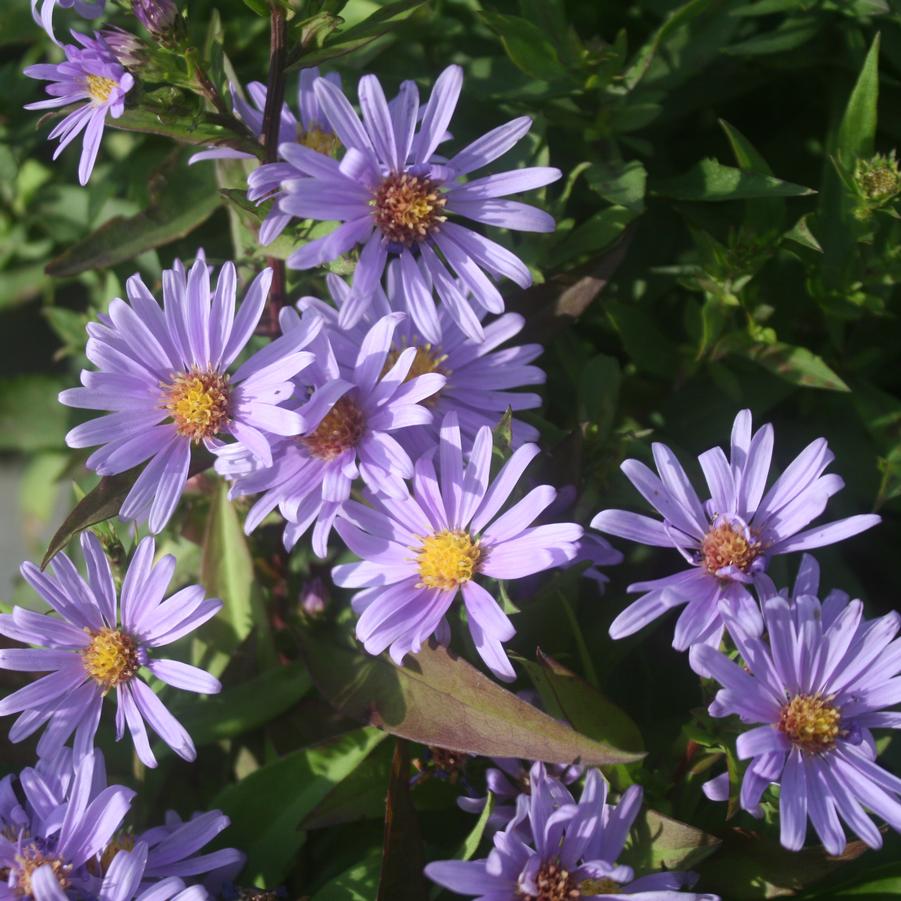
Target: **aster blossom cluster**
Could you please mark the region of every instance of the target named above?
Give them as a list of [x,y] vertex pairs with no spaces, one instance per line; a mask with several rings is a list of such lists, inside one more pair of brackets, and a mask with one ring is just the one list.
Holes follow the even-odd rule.
[[[57,394],[73,417],[64,439],[97,484],[59,531],[43,564],[22,563],[23,593],[0,613],[0,668],[13,686],[0,700],[13,745],[35,739],[36,762],[0,779],[0,901],[150,901],[280,897],[273,887],[241,889],[241,875],[259,884],[342,804],[340,766],[300,737],[268,730],[247,748],[232,740],[267,722],[256,708],[307,716],[304,694],[314,684],[343,717],[365,707],[366,728],[328,742],[369,741],[376,725],[398,736],[385,815],[388,850],[398,792],[425,780],[395,770],[409,761],[403,742],[439,736],[449,747],[427,744],[436,771],[447,761],[458,809],[477,816],[485,856],[467,839],[459,859],[434,859],[415,874],[450,893],[483,901],[718,900],[685,857],[665,868],[644,863],[663,859],[641,811],[661,780],[642,762],[644,743],[610,740],[635,725],[604,693],[618,659],[590,646],[598,632],[639,641],[677,610],[672,639],[706,693],[697,731],[716,730],[714,773],[702,793],[777,829],[787,852],[817,841],[827,855],[842,855],[851,835],[881,848],[885,824],[901,833],[901,780],[888,769],[879,732],[901,726],[901,617],[866,618],[863,603],[840,590],[821,596],[815,550],[853,539],[881,523],[875,512],[821,520],[843,486],[826,438],[816,438],[780,467],[773,425],[753,426],[751,409],[736,413],[727,445],[700,452],[698,481],[662,441],[620,468],[651,510],[608,509],[562,458],[594,453],[592,422],[568,423],[567,434],[542,417],[541,318],[529,323],[508,295],[545,277],[525,262],[521,233],[550,234],[556,225],[540,192],[562,179],[556,166],[498,164],[513,149],[539,163],[532,115],[521,115],[461,141],[464,68],[454,63],[439,71],[429,92],[409,78],[391,88],[368,72],[351,89],[337,71],[301,68],[295,96],[284,99],[285,78],[302,64],[295,43],[331,68],[333,45],[316,33],[340,20],[324,9],[307,21],[280,4],[256,4],[271,13],[272,69],[268,82],[238,80],[213,28],[215,71],[190,42],[189,11],[172,0],[133,0],[131,14],[153,42],[114,26],[58,43],[52,21],[61,8],[85,21],[114,16],[104,0],[32,0],[32,15],[54,42],[55,61],[24,69],[49,95],[26,108],[56,111],[54,160],[80,136],[79,183],[90,182],[106,126],[128,128],[127,106],[138,111],[139,130],[167,135],[166,104],[199,97],[175,129],[193,149],[173,165],[214,184],[228,205],[234,248],[224,259],[217,238],[160,267],[152,255],[183,232],[154,232],[130,276],[87,316],[79,383]],[[194,762],[207,744],[230,783],[210,805],[232,813],[236,795],[255,816],[244,851],[219,845],[230,818],[218,809],[159,813],[156,825],[137,829],[129,819],[134,801],[150,804],[172,767]],[[679,567],[627,585],[636,598],[622,608],[608,569],[624,561],[619,540],[665,550]],[[282,802],[267,769],[284,748],[317,785]],[[102,746],[108,739],[112,774],[128,757],[147,795],[108,780]],[[569,630],[579,661],[543,653],[558,628]],[[804,552],[792,590],[778,585],[776,559]],[[352,678],[327,656],[340,630],[356,661]],[[542,694],[534,706],[499,686],[526,676]],[[472,765],[485,768],[484,791],[456,777]],[[146,103],[167,64],[179,71]],[[536,721],[560,731],[529,742]],[[430,665],[454,675],[436,689]],[[635,760],[601,774],[603,761]],[[561,191],[562,208],[581,168]]]

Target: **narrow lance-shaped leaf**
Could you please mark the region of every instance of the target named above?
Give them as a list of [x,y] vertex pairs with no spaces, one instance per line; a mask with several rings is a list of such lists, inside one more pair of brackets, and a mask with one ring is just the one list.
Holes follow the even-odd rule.
[[686,173],[660,182],[653,186],[653,193],[678,200],[701,202],[719,202],[757,198],[794,197],[810,195],[816,192],[810,188],[781,180],[765,174],[724,165],[713,159],[704,159]]
[[301,636],[301,651],[319,691],[340,711],[351,718],[363,719],[396,735],[426,744],[488,757],[515,757],[564,764],[578,759],[587,764],[601,765],[637,761],[642,755],[619,749],[576,732],[506,690],[443,647],[427,646],[417,655],[408,657],[404,667],[397,667],[385,657],[369,657],[348,642],[338,643],[320,632]]

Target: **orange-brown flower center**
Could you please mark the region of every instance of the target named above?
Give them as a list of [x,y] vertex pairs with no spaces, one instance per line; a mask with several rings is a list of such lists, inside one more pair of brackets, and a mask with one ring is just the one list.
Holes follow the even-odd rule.
[[751,564],[762,551],[762,542],[747,538],[743,532],[727,522],[721,522],[710,529],[704,537],[701,544],[701,552],[704,565],[709,573],[716,575],[722,568],[732,566],[746,573]]
[[538,891],[537,895],[521,893],[520,897],[525,901],[571,901],[582,897],[582,892],[573,877],[571,873],[561,867],[559,861],[555,860],[543,865],[537,874],[536,881]]
[[36,870],[45,865],[49,865],[62,891],[65,892],[69,885],[69,875],[72,869],[71,865],[65,863],[57,857],[46,853],[33,844],[29,844],[22,849],[20,853],[16,854],[13,869],[15,876],[16,883],[13,890],[16,895],[25,898],[31,898],[33,894],[32,877]]
[[339,399],[313,432],[299,439],[312,455],[327,461],[334,459],[345,451],[356,447],[365,432],[366,424],[364,414],[355,400],[346,394]]
[[439,193],[438,183],[427,177],[403,173],[395,173],[386,177],[375,190],[371,202],[375,223],[387,240],[393,243],[409,246],[424,239],[439,227],[446,218],[442,213],[447,200]]
[[196,442],[213,437],[222,430],[231,418],[231,395],[228,376],[213,370],[202,370],[194,368],[188,371],[174,374],[170,383],[164,386],[164,405],[176,426],[178,433]]
[[131,679],[140,667],[137,643],[133,637],[117,629],[104,628],[91,633],[91,643],[81,652],[85,673],[106,691]]
[[830,750],[841,733],[840,723],[841,717],[840,711],[829,699],[817,694],[800,694],[794,696],[784,704],[780,712],[778,728],[795,746],[808,753],[815,754]]

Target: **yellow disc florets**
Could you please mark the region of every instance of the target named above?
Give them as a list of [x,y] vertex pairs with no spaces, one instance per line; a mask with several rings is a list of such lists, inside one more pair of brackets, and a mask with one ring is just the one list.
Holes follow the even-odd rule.
[[102,103],[108,100],[112,92],[117,86],[117,82],[107,77],[92,74],[88,74],[86,79],[87,85],[87,90],[91,98],[96,101]]
[[33,844],[29,844],[22,848],[20,853],[16,854],[13,869],[15,875],[16,883],[13,889],[15,894],[24,898],[33,897],[32,877],[36,870],[45,865],[50,866],[61,890],[65,892],[69,885],[69,877],[72,867],[53,855],[48,854]]
[[[404,381],[408,382],[418,376],[435,372],[446,376],[450,374],[450,370],[446,369],[442,364],[447,360],[447,355],[442,353],[440,349],[428,343],[423,344],[414,344],[416,351],[412,365]],[[408,346],[402,346],[389,351],[382,373],[383,377],[395,365],[402,352],[406,350]],[[437,401],[440,394],[440,390],[421,402],[431,406]]]
[[365,432],[366,424],[363,412],[355,400],[346,395],[339,399],[313,432],[299,439],[312,455],[327,461],[334,459],[345,451],[356,447]]
[[482,556],[480,545],[467,532],[458,530],[445,530],[423,538],[421,547],[417,549],[420,584],[423,587],[452,590],[471,580],[475,574]]
[[91,643],[81,652],[85,671],[104,691],[130,680],[140,667],[140,663],[137,643],[133,637],[117,629],[104,628],[91,633]]
[[164,407],[172,418],[178,433],[196,442],[213,437],[222,430],[231,418],[231,399],[228,376],[212,370],[195,369],[175,374],[169,384],[164,386]]
[[521,893],[522,901],[573,901],[582,897],[582,893],[573,876],[555,860],[543,865],[535,878],[538,894],[534,895]]
[[752,563],[762,551],[762,544],[758,541],[748,538],[743,532],[727,522],[722,522],[710,529],[704,537],[701,544],[701,552],[704,566],[710,574],[715,575],[724,567],[733,566],[744,572],[748,571]]
[[430,178],[406,173],[388,175],[375,189],[371,202],[375,223],[387,240],[392,243],[410,246],[424,239],[439,227],[446,218],[442,213],[447,200],[438,192],[438,184]]
[[314,127],[308,131],[304,131],[298,128],[297,133],[297,139],[299,143],[317,152],[330,156],[334,154],[339,146],[339,141],[337,137],[334,133],[328,131],[324,131]]
[[818,694],[802,695],[791,697],[782,707],[777,728],[796,746],[809,754],[820,753],[830,750],[841,733],[840,721],[841,715],[840,710],[827,699]]

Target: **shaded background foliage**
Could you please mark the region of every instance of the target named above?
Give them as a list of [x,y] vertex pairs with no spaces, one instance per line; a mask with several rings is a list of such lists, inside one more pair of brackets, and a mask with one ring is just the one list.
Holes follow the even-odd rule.
[[[760,0],[756,2],[552,0],[375,2],[351,0],[306,23],[307,61],[338,69],[348,84],[372,70],[390,87],[409,77],[426,86],[450,61],[463,65],[467,78],[454,136],[463,143],[507,117],[532,114],[537,128],[517,161],[550,162],[565,172],[544,200],[560,222],[556,235],[507,238],[533,269],[535,287],[506,297],[529,317],[523,336],[544,343],[545,405],[533,420],[543,432],[543,480],[577,488],[576,517],[584,523],[601,507],[635,507],[633,493],[617,467],[625,455],[648,459],[651,440],[664,440],[685,459],[726,438],[735,410],[744,405],[776,426],[778,465],[820,434],[828,437],[847,487],[834,501],[836,516],[878,509],[882,527],[820,554],[825,588],[841,587],[865,599],[870,616],[896,607],[901,486],[901,327],[898,320],[899,226],[890,201],[878,209],[861,194],[859,163],[901,143],[901,12],[886,0]],[[299,616],[298,599],[308,581],[329,571],[303,544],[286,559],[274,524],[247,542],[222,486],[204,474],[163,544],[179,556],[179,575],[199,575],[227,609],[184,653],[222,673],[226,694],[182,709],[202,756],[193,767],[164,754],[158,771],[137,771],[126,749],[114,745],[110,769],[141,786],[142,812],[153,818],[176,798],[181,812],[221,805],[234,819],[226,839],[251,855],[247,875],[321,901],[383,897],[420,899],[428,893],[412,875],[421,841],[428,859],[475,851],[480,832],[453,803],[462,783],[431,777],[406,790],[411,755],[429,770],[426,753],[359,722],[375,708],[377,722],[406,737],[431,737],[448,661],[436,658],[429,694],[392,668],[349,649],[347,603],[333,590],[327,616],[315,623]],[[254,242],[255,215],[236,192],[242,173],[221,165],[185,166],[190,149],[159,135],[109,129],[89,190],[76,186],[76,151],[51,164],[46,132],[22,106],[40,93],[20,70],[52,53],[22,1],[0,9],[0,72],[5,89],[0,122],[0,454],[21,473],[21,508],[4,510],[3,532],[21,531],[33,558],[41,557],[59,514],[95,484],[62,440],[78,415],[55,402],[83,362],[84,324],[118,294],[133,270],[158,283],[161,268],[203,246],[212,262],[235,257],[247,274],[269,255]],[[772,827],[705,801],[699,783],[722,767],[729,729],[702,712],[708,695],[670,644],[669,619],[617,644],[606,633],[631,581],[665,575],[676,564],[669,553],[631,547],[604,595],[572,572],[553,576],[514,598],[522,687],[537,686],[550,714],[564,715],[588,738],[648,752],[644,762],[605,768],[616,788],[641,781],[649,806],[702,832],[651,819],[633,840],[634,861],[696,865],[705,887],[731,899],[799,893],[805,897],[885,897],[901,893],[900,841],[892,835],[878,855],[849,845],[848,861],[827,860],[816,849],[794,856],[779,850]],[[215,82],[266,80],[269,25],[260,0],[190,0],[188,28]],[[149,77],[122,125],[170,131],[189,144],[217,131],[203,120],[202,99]],[[289,296],[323,292],[322,272],[289,273]],[[11,771],[31,761],[33,747],[2,745],[0,768]],[[6,601],[29,604],[27,593],[4,571]],[[124,529],[102,525],[108,547],[130,546]],[[293,0],[292,41],[312,9]],[[770,572],[787,585],[796,564],[779,559]],[[394,826],[384,835],[385,793],[390,784]],[[486,733],[502,713],[486,701]],[[885,760],[898,772],[901,752],[890,745]],[[462,631],[454,645],[473,660]],[[463,778],[479,786],[479,762]],[[388,856],[378,890],[384,837]]]

